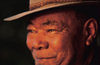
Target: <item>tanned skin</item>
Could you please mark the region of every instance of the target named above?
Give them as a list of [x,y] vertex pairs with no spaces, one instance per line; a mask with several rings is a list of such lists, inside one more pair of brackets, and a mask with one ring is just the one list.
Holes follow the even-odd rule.
[[[95,26],[96,26],[96,20],[92,18],[88,20],[82,25],[81,23],[76,16],[77,15],[74,10],[64,10],[66,11],[60,10],[50,10],[52,11],[44,12],[43,12],[34,17],[30,20],[31,24],[29,24],[27,28],[28,32],[27,37],[27,45],[31,52],[33,57],[35,60],[35,65],[89,65],[89,64],[91,61],[93,54],[92,52],[88,53],[89,56],[85,58],[84,57],[85,53],[86,54],[87,47],[91,45],[92,39],[93,38],[95,38],[95,34],[97,29]],[[91,29],[88,32],[87,28]]]

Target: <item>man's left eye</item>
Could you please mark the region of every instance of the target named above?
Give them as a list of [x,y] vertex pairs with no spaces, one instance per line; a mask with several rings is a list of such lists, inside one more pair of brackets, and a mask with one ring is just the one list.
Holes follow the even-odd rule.
[[48,29],[47,32],[56,32],[58,30],[54,29]]

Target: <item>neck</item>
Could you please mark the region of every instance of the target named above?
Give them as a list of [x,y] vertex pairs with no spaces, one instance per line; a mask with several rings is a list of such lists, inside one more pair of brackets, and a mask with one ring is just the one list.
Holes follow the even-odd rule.
[[87,57],[83,65],[90,65],[92,61],[94,54],[94,50],[92,48],[92,50],[88,52]]
[[85,51],[85,56],[84,53],[82,53],[83,55],[82,56],[78,56],[79,59],[77,59],[75,64],[78,65],[90,65],[90,64],[92,61],[94,55],[94,51],[95,50],[91,49],[87,51]]

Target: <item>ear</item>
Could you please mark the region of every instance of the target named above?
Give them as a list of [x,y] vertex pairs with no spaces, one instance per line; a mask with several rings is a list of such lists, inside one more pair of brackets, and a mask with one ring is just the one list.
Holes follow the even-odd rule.
[[93,41],[93,40],[96,36],[97,28],[98,27],[97,22],[94,18],[91,18],[87,20],[84,26],[84,32],[86,36],[86,46],[90,46]]

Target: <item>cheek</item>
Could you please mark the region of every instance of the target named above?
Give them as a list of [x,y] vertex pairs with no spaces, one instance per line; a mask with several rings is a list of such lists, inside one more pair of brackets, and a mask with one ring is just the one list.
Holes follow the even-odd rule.
[[51,44],[50,45],[54,50],[58,52],[61,51],[67,50],[70,46],[70,39],[69,41],[68,36],[54,36],[54,37],[49,39]]
[[30,51],[32,48],[32,42],[34,42],[30,39],[32,39],[30,35],[27,35],[27,39],[26,42],[27,46],[29,49]]
[[[57,60],[56,60],[58,63],[66,63],[70,61],[74,55],[74,50],[71,40],[72,42],[71,37],[70,39],[68,35],[65,36],[65,35],[61,36],[58,36],[50,40],[53,40],[51,42],[51,46],[53,49],[54,50],[57,52]],[[67,64],[63,64],[65,65]],[[64,62],[64,61],[65,61],[66,62]]]

